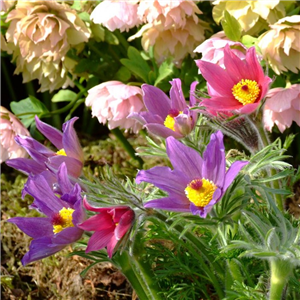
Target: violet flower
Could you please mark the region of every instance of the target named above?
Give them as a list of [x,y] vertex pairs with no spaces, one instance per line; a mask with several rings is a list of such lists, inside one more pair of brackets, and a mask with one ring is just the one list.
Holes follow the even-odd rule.
[[99,212],[78,226],[80,228],[87,231],[95,231],[89,240],[86,252],[95,251],[107,247],[107,252],[109,257],[111,258],[113,254],[114,249],[118,243],[130,229],[135,218],[134,211],[130,207],[126,206],[105,207],[105,208],[92,207],[87,201],[85,197],[83,201],[85,209],[90,211]]
[[30,174],[36,175],[48,169],[57,171],[61,163],[65,162],[68,168],[68,171],[71,176],[76,178],[80,176],[83,166],[84,157],[82,149],[76,133],[74,129],[74,122],[79,118],[75,117],[63,124],[62,132],[51,126],[43,122],[36,116],[35,118],[37,127],[42,134],[49,139],[58,150],[56,153],[31,137],[21,135],[17,135],[15,139],[17,143],[25,149],[33,159],[19,158],[8,160],[6,163],[7,165],[25,173],[29,175]]
[[[172,136],[176,138],[181,138],[189,134],[195,126],[197,113],[189,110],[189,107],[186,102],[181,87],[181,79],[174,79],[170,82],[172,86],[170,90],[170,100],[163,91],[156,87],[146,84],[142,84],[143,98],[146,107],[148,111],[144,111],[139,113],[133,113],[128,116],[135,119],[144,125],[152,134],[167,138],[168,136]],[[195,96],[193,96],[197,82],[193,82],[191,86],[190,106],[194,106],[196,102]]]
[[166,143],[167,153],[174,168],[172,171],[169,167],[155,167],[148,170],[142,170],[137,174],[136,181],[138,184],[142,182],[148,182],[169,193],[168,197],[152,200],[143,205],[148,208],[155,208],[181,212],[191,212],[195,215],[197,214],[201,217],[205,218],[215,204],[220,201],[225,192],[243,166],[247,165],[249,161],[235,161],[226,172],[226,167],[225,150],[223,142],[223,135],[221,131],[218,131],[211,135],[210,142],[203,154],[203,159],[197,151],[183,144],[172,137],[167,138]]
[[57,180],[61,197],[57,197],[54,192],[46,177],[41,174],[34,176],[30,176],[25,186],[26,192],[34,197],[33,207],[47,217],[14,217],[7,221],[15,224],[26,234],[33,238],[28,251],[22,259],[22,264],[25,265],[29,263],[52,255],[61,250],[66,246],[76,241],[82,236],[83,232],[77,225],[85,220],[85,213],[82,207],[81,187],[76,183],[74,186],[69,180],[66,166],[64,162],[59,168],[57,175]]

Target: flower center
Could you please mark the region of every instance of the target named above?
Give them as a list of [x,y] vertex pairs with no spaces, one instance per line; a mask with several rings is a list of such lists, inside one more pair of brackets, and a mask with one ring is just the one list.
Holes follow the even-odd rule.
[[185,190],[185,193],[190,202],[191,202],[196,205],[194,206],[201,207],[205,207],[212,199],[214,193],[217,188],[217,186],[212,182],[204,178],[201,179],[196,179],[191,181],[188,185]]
[[74,211],[74,209],[68,208],[62,208],[59,212],[52,217],[53,231],[55,234],[58,233],[64,229],[70,227],[74,227],[74,225],[72,221],[73,220],[72,215]]
[[254,103],[258,97],[260,93],[260,89],[258,84],[256,81],[247,79],[242,79],[240,82],[233,86],[232,91],[233,96],[241,103],[244,105]]
[[64,149],[63,148],[61,149],[55,153],[58,155],[67,156],[67,155]]
[[173,119],[179,115],[179,114],[183,114],[181,113],[183,112],[176,109],[171,109],[169,112],[169,113],[164,122],[164,126],[174,131],[175,131],[175,126],[174,128],[175,123],[175,119]]

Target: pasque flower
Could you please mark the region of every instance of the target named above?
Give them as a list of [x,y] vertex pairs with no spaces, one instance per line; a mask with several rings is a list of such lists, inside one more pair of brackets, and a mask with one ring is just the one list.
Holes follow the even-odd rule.
[[118,243],[130,229],[135,218],[134,211],[130,207],[126,206],[105,207],[105,208],[94,207],[89,204],[85,197],[83,201],[85,209],[98,213],[90,218],[79,225],[79,229],[80,228],[87,231],[95,231],[89,240],[86,252],[95,251],[107,247],[108,256],[111,258],[113,254],[114,249]]
[[26,234],[33,238],[29,250],[22,259],[22,264],[25,265],[29,263],[52,255],[61,250],[66,246],[76,241],[82,236],[83,232],[77,225],[85,220],[85,213],[82,207],[82,199],[80,194],[81,190],[78,184],[73,185],[68,178],[68,172],[64,163],[59,168],[57,175],[57,180],[60,193],[60,197],[56,196],[58,191],[54,192],[50,183],[45,176],[41,174],[34,176],[30,176],[24,188],[27,193],[34,197],[34,201],[32,208],[36,209],[46,217],[14,217],[7,221],[15,224]]
[[110,81],[99,84],[88,91],[88,95],[85,104],[92,107],[92,116],[98,118],[99,122],[105,124],[107,121],[109,129],[119,127],[127,130],[130,129],[134,132],[138,132],[141,127],[135,120],[127,118],[129,114],[134,112],[137,113],[144,109],[144,105],[142,99],[142,91],[139,87],[126,85],[118,81]]
[[[181,87],[181,79],[174,79],[170,82],[172,86],[170,90],[170,100],[163,91],[156,87],[146,84],[142,85],[144,103],[148,111],[138,113],[134,113],[129,116],[130,118],[134,118],[144,125],[151,133],[165,138],[169,136],[173,136],[176,138],[182,138],[191,132],[194,127],[196,120],[196,113],[189,110],[189,107],[186,102]],[[197,82],[193,82],[191,86],[190,106],[194,106],[196,100],[193,94]]]
[[0,151],[1,149],[0,158],[0,164],[8,159],[19,158],[23,158],[28,156],[27,152],[21,146],[17,144],[14,138],[18,134],[26,136],[30,136],[29,132],[19,120],[16,116],[6,109],[0,105]]
[[282,132],[287,128],[291,126],[294,120],[300,127],[300,84],[294,84],[289,87],[285,88],[278,88],[270,89],[266,96],[266,102],[264,107],[264,111],[263,118],[265,128],[270,132],[275,124],[276,124],[281,132]]
[[37,127],[42,134],[49,139],[58,150],[57,152],[53,151],[37,141],[33,138],[21,135],[17,135],[15,139],[17,143],[25,149],[32,158],[34,160],[23,158],[19,158],[8,160],[6,164],[27,174],[39,174],[47,169],[58,170],[61,163],[65,162],[68,168],[68,171],[71,176],[76,178],[80,176],[82,170],[84,158],[82,149],[76,133],[74,129],[74,122],[79,118],[75,117],[63,124],[62,132],[55,128],[43,122],[36,116],[35,118]]
[[200,70],[203,76],[207,81],[208,91],[210,98],[206,98],[202,99],[201,106],[217,111],[234,111],[238,113],[251,113],[259,106],[260,102],[265,96],[272,80],[264,74],[263,70],[258,61],[254,47],[248,48],[245,59],[243,60],[236,56],[227,44],[224,51],[224,60],[225,70],[220,66],[205,61],[199,60],[196,63]]
[[97,24],[101,24],[106,27],[111,31],[118,29],[122,32],[139,25],[141,22],[137,14],[138,3],[137,5],[138,0],[119,1],[113,0],[104,0],[95,8],[91,14],[91,20]]
[[138,184],[142,182],[148,182],[167,192],[170,196],[163,198],[148,201],[144,206],[148,208],[154,208],[180,212],[190,212],[201,217],[205,218],[215,204],[220,201],[226,190],[232,182],[242,167],[249,163],[246,161],[237,161],[232,164],[230,168],[226,171],[226,166],[225,151],[223,141],[223,134],[219,131],[211,135],[210,142],[203,154],[203,159],[197,151],[184,145],[173,137],[169,137],[166,141],[167,153],[174,169],[172,170],[168,167],[155,167],[148,170],[142,170],[137,174],[136,181]]

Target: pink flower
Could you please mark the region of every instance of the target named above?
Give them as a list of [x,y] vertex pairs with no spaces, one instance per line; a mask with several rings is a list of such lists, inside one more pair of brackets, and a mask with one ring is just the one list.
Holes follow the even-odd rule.
[[24,149],[19,145],[15,142],[15,136],[18,135],[30,136],[29,132],[19,120],[10,112],[6,109],[0,105],[0,151],[0,164],[8,159],[18,158],[22,158],[27,157],[27,153],[25,149]]
[[112,0],[105,0],[98,5],[93,11],[91,15],[91,20],[97,24],[101,24],[106,27],[111,31],[118,29],[122,32],[125,31],[130,31],[128,30],[142,23],[137,16],[137,0],[120,1]]
[[256,110],[261,100],[265,97],[272,79],[267,76],[265,76],[263,70],[258,61],[254,47],[249,48],[247,51],[245,60],[242,60],[234,54],[233,50],[230,49],[229,45],[226,45],[224,52],[224,61],[225,69],[215,64],[201,60],[197,62],[199,68],[207,82],[209,98],[202,99],[201,106],[204,106],[208,109],[218,111],[234,111],[237,113],[251,113]]
[[100,208],[94,207],[88,204],[85,196],[83,202],[85,208],[90,211],[99,212],[82,223],[78,227],[84,230],[89,231],[95,231],[89,240],[86,252],[95,251],[99,250],[105,247],[107,247],[108,256],[111,258],[113,254],[114,249],[118,243],[130,229],[135,218],[134,211],[130,207],[126,206],[120,206]]
[[[229,45],[233,53],[241,59],[245,59],[245,55],[247,48],[243,44],[239,42],[235,42],[228,39],[223,30],[213,35],[208,39],[206,40],[195,49],[193,52],[202,53],[201,61],[207,61],[212,63],[217,64],[224,68],[224,49],[226,45]],[[199,60],[195,60],[197,65]]]
[[134,112],[139,112],[145,108],[142,99],[142,92],[141,88],[134,86],[130,86],[118,81],[108,81],[94,87],[88,91],[89,95],[86,99],[86,105],[92,107],[92,116],[98,118],[99,122],[105,124],[107,120],[109,129],[120,127],[127,130],[130,129],[134,132],[137,132],[142,126],[132,119],[127,119],[128,115]]
[[269,90],[266,96],[267,99],[265,105],[264,110],[264,114],[263,119],[265,128],[270,132],[275,123],[282,133],[286,128],[291,126],[294,120],[300,127],[300,84],[295,84],[287,88],[276,88]]

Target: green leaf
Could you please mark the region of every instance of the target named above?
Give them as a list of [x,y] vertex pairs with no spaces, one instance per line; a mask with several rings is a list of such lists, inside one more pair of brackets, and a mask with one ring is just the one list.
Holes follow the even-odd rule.
[[130,78],[131,77],[131,73],[128,68],[127,68],[123,66],[122,65],[115,75],[115,79],[123,82],[127,82]]
[[91,23],[90,27],[93,34],[94,39],[98,42],[101,42],[105,40],[105,30],[101,25],[93,23]]
[[229,14],[227,10],[225,10],[224,17],[224,18],[221,22],[223,29],[226,35],[230,40],[235,41],[239,41],[241,37],[242,29],[239,23],[234,17]]
[[74,100],[77,96],[78,95],[74,92],[70,90],[66,89],[67,90],[61,90],[56,94],[52,97],[51,101],[54,102],[68,102]]
[[174,64],[172,62],[164,61],[160,66],[158,72],[158,76],[156,80],[155,81],[154,85],[156,86],[162,81],[166,78],[173,73],[173,68]]
[[34,119],[35,115],[36,115],[40,116],[42,113],[49,112],[46,106],[39,100],[33,96],[30,95],[28,98],[21,100],[18,102],[14,101],[10,103],[10,107],[13,113],[21,120],[25,127],[29,127],[34,121]]
[[78,15],[82,20],[86,22],[90,22],[90,15],[86,12],[82,12],[78,14]]
[[113,33],[106,29],[105,30],[105,41],[110,44],[113,45],[117,45],[119,44],[119,40],[118,39]]
[[255,46],[255,44],[257,40],[258,39],[249,35],[244,35],[241,40],[242,43],[248,48],[253,47],[251,46]]

